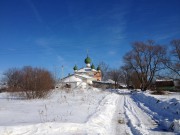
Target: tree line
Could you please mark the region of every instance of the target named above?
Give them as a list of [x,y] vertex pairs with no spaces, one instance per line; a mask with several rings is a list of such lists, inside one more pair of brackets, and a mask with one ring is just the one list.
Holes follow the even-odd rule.
[[163,45],[158,44],[154,41],[152,40],[148,40],[144,42],[140,41],[133,42],[131,46],[131,50],[124,55],[123,58],[123,65],[118,68],[110,69],[108,64],[101,62],[100,64],[102,72],[102,76],[103,80],[107,80],[109,78],[115,81],[115,87],[117,87],[119,82],[123,82],[124,83],[128,86],[132,85],[136,88],[140,88],[141,90],[145,90],[151,86],[153,81],[156,77],[166,77],[174,79],[180,79],[180,39],[176,39],[171,41],[168,47]]

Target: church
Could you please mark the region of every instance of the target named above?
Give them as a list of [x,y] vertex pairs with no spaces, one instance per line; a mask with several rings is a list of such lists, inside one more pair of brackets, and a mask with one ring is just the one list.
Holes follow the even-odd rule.
[[66,77],[60,80],[60,87],[64,87],[68,86],[72,88],[75,88],[80,87],[85,88],[89,85],[92,85],[93,83],[93,81],[101,81],[101,70],[99,65],[96,69],[95,66],[92,62],[91,64],[91,59],[87,54],[87,56],[84,61],[86,65],[85,67],[78,69],[78,67],[76,64],[73,69],[74,71],[74,73],[73,74]]

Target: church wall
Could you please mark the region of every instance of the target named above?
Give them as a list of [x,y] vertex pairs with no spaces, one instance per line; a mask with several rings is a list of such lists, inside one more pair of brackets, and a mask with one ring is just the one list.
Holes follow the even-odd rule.
[[95,77],[97,81],[101,81],[101,72],[94,72],[94,79]]

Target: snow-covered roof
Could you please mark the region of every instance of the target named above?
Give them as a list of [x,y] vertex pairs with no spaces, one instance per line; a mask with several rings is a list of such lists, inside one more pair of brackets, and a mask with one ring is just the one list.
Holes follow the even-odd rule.
[[91,68],[87,67],[83,68],[82,68],[76,71],[77,72],[85,72],[98,71],[94,69],[92,70]]
[[116,82],[110,79],[109,79],[105,82],[110,83],[114,83]]
[[62,82],[82,82],[82,79],[79,78],[74,75],[72,75],[67,77],[63,79],[62,78]]
[[119,83],[119,85],[125,88],[126,86],[127,88],[127,85],[123,83]]
[[169,81],[173,81],[173,79],[156,79],[156,82],[160,82]]
[[113,80],[109,79],[105,81],[94,81],[97,82],[107,84],[114,84],[115,82]]
[[84,78],[89,79],[93,78],[89,76],[84,74],[75,74],[75,76]]

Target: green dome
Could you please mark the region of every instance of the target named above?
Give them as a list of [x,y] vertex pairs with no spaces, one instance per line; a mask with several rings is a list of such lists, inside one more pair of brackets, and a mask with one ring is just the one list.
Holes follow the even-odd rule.
[[101,70],[100,66],[98,66],[97,69],[98,71]]
[[86,64],[90,64],[91,63],[91,59],[87,56],[87,59],[86,57],[85,62]]
[[93,63],[91,66],[91,69],[95,69],[95,67]]
[[78,70],[78,67],[75,65],[73,69],[76,70]]

